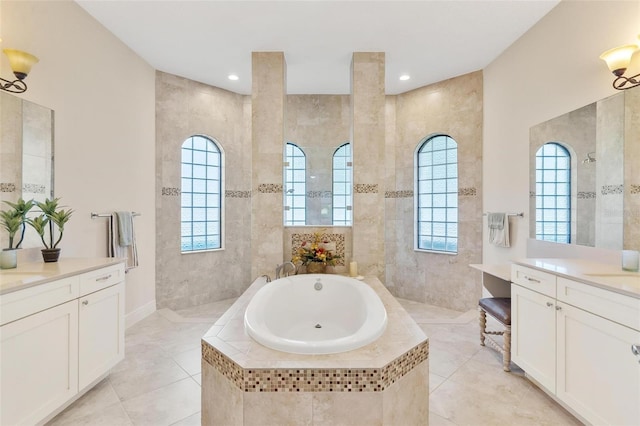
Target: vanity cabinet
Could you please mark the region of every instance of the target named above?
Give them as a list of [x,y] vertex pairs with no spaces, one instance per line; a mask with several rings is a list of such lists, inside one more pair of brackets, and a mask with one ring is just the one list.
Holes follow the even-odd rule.
[[35,424],[48,420],[93,385],[124,357],[124,265],[119,263],[0,295],[0,396],[0,425]]
[[519,265],[512,266],[512,360],[524,370],[528,376],[583,420],[592,424],[636,425],[640,416],[640,364],[631,350],[631,346],[640,342],[640,299],[621,294]]
[[78,393],[78,304],[76,299],[68,302],[5,325],[0,328],[0,356],[1,404],[0,425],[35,424],[44,418]]

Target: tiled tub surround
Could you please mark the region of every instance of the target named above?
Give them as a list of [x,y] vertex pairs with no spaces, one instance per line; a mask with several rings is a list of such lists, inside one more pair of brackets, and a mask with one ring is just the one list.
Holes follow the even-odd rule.
[[259,344],[245,334],[243,320],[245,309],[254,294],[267,283],[261,278],[257,279],[223,316],[211,328],[202,339],[202,424],[322,424],[333,423],[425,425],[428,421],[428,339],[420,328],[391,295],[376,277],[368,277],[363,280],[377,292],[385,306],[389,321],[385,333],[376,341],[360,349],[333,355],[298,355],[271,350]]

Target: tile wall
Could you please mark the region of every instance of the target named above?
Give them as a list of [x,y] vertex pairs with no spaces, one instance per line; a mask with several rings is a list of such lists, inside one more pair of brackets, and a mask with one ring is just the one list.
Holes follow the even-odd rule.
[[[480,71],[387,98],[386,113],[387,120],[385,158],[386,174],[384,207],[386,266],[386,284],[399,297],[462,311],[472,309],[481,295],[480,275],[476,273],[467,265],[482,262],[482,163],[483,77]],[[425,138],[435,134],[447,134],[458,142],[459,204],[459,252],[455,255],[420,252],[414,250],[414,156],[416,148]]]
[[[235,297],[241,294],[251,281],[251,230],[248,225],[251,221],[251,168],[252,160],[250,132],[251,108],[250,98],[162,72],[156,72],[156,205],[156,301],[158,308],[177,309]],[[216,140],[223,149],[225,158],[224,187],[226,191],[223,201],[225,210],[224,250],[184,254],[180,253],[180,151],[182,143],[190,136],[196,134],[206,135]]]

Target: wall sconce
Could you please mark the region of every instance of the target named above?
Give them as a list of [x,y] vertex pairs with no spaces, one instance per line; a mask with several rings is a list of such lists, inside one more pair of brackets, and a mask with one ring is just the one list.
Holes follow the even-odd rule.
[[633,55],[638,49],[638,45],[634,44],[630,44],[611,49],[601,54],[600,59],[604,60],[612,73],[617,77],[613,82],[613,87],[618,90],[626,90],[640,85],[640,74],[629,77],[623,76],[630,63]]
[[22,93],[27,90],[27,86],[24,80],[30,71],[32,66],[40,60],[38,58],[26,52],[13,49],[3,49],[3,52],[7,55],[12,70],[16,78],[13,82],[0,77],[0,89],[14,93]]

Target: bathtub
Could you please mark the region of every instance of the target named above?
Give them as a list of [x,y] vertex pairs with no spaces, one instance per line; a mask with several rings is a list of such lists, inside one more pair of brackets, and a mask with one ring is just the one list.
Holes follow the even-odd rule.
[[247,306],[244,317],[245,330],[249,336],[261,344],[275,350],[298,354],[329,354],[349,351],[366,345],[378,339],[384,332],[387,322],[387,315],[384,305],[376,293],[369,285],[356,279],[330,274],[306,274],[282,278],[266,284],[255,294]]

